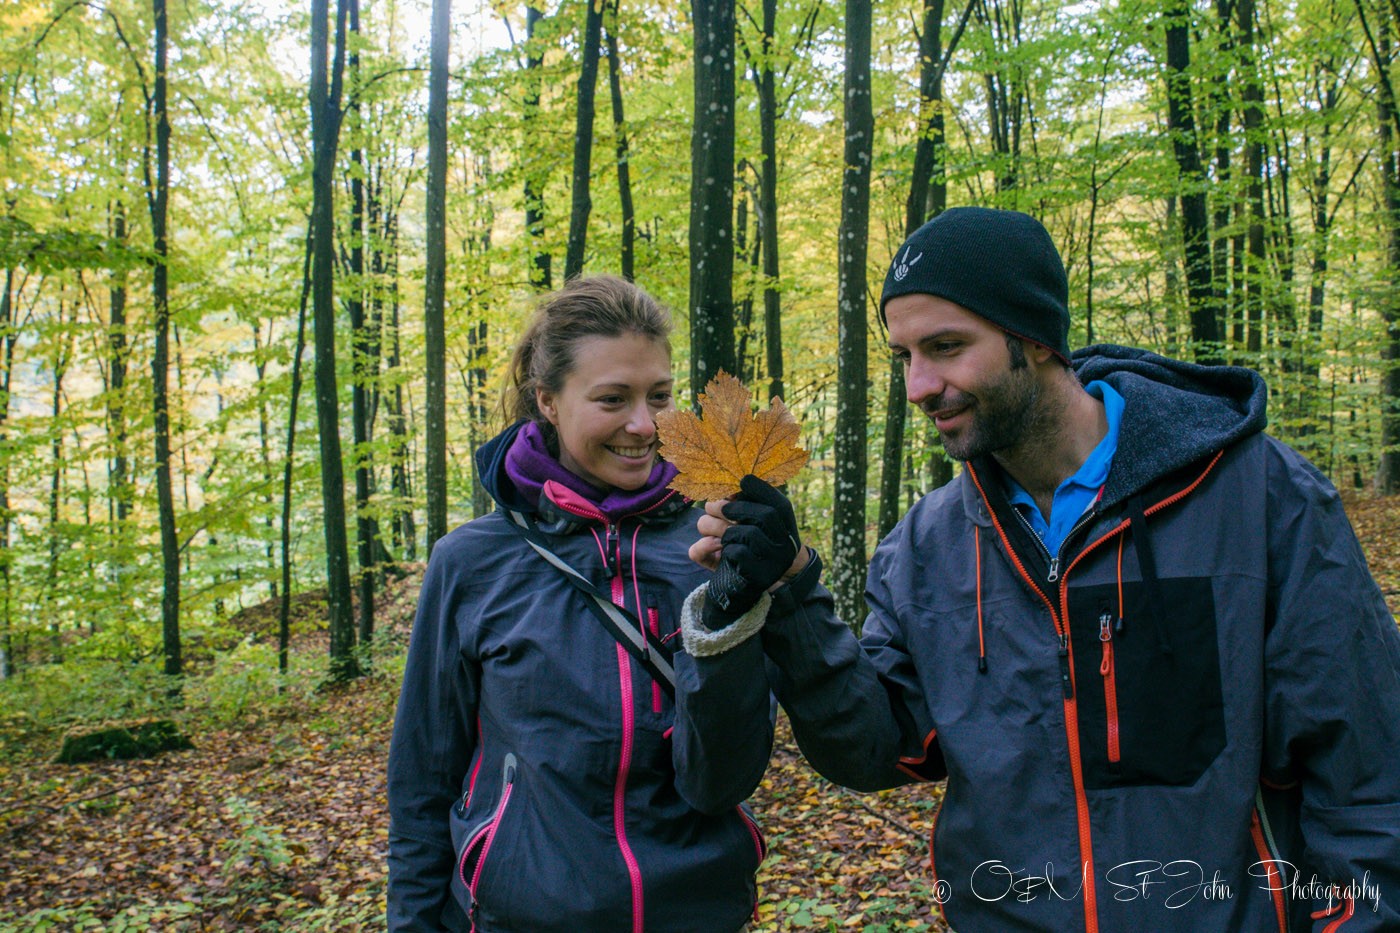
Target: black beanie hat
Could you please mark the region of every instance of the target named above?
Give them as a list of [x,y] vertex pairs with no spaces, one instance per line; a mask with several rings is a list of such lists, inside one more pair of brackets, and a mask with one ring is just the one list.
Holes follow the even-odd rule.
[[886,303],[893,298],[914,293],[934,295],[959,305],[1012,334],[1048,348],[1068,364],[1070,355],[1068,344],[1068,285],[1063,263],[1046,229],[1034,218],[1021,212],[975,207],[959,207],[946,210],[914,232],[895,255],[885,279],[879,306],[883,322]]

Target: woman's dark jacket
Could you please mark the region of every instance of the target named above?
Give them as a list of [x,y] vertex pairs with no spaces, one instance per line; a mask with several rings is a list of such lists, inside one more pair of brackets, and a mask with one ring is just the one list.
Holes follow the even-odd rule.
[[[675,775],[689,766],[672,745],[673,703],[585,607],[585,596],[533,551],[499,510],[462,526],[436,543],[423,581],[389,756],[390,853],[389,930],[460,929],[582,933],[736,930],[752,915],[763,842],[753,821],[737,805],[702,814],[679,795]],[[707,575],[686,557],[699,512],[674,493],[648,512],[610,522],[589,514],[590,503],[556,490],[536,508],[521,500],[503,465],[517,430],[513,427],[478,451],[479,474],[499,507],[532,512],[554,552],[588,576],[663,638],[676,632],[681,602]]]

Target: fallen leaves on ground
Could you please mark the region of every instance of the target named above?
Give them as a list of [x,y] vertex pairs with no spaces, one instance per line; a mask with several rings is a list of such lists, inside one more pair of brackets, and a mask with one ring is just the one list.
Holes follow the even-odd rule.
[[893,930],[940,931],[947,929],[935,913],[927,850],[933,815],[942,799],[943,784],[917,784],[872,794],[855,793],[833,784],[816,774],[798,752],[784,716],[779,719],[775,749],[768,772],[750,802],[765,832],[770,852],[759,874],[760,894],[756,930],[769,931],[841,929],[884,933]]
[[[4,774],[0,813],[0,927],[41,909],[73,911],[71,929],[86,914],[107,921],[136,906],[145,913],[167,906],[169,929],[238,930],[279,927],[278,919],[333,902],[377,916],[384,890],[384,854],[387,848],[383,760],[387,751],[388,693],[381,682],[362,681],[325,698],[308,720],[272,724],[249,731],[205,733],[196,737],[197,750],[145,760],[64,767],[38,763]],[[181,905],[193,905],[193,914],[182,917]]]
[[[319,694],[294,714],[243,728],[194,735],[197,749],[148,760],[67,766],[48,763],[59,742],[0,760],[0,931],[55,929],[383,931],[387,836],[384,767],[397,682],[378,676]],[[782,718],[772,764],[752,802],[771,849],[760,875],[757,933],[795,930],[942,931],[930,894],[928,833],[943,787],[926,783],[871,795],[848,792],[815,775],[796,749]],[[1400,595],[1400,500],[1347,497],[1347,504],[1377,580],[1396,610]],[[411,623],[416,581],[408,580],[385,603],[380,626],[406,632]]]
[[1384,594],[1392,615],[1400,615],[1400,546],[1400,497],[1378,497],[1349,492],[1343,495],[1344,506],[1360,541],[1372,574]]
[[773,397],[767,410],[752,415],[749,392],[738,379],[721,371],[699,396],[703,416],[677,410],[663,412],[656,416],[661,455],[680,471],[669,487],[694,500],[728,499],[739,493],[741,478],[750,473],[771,484],[780,486],[795,476],[808,461],[808,453],[798,445],[801,430],[795,418],[779,398]]

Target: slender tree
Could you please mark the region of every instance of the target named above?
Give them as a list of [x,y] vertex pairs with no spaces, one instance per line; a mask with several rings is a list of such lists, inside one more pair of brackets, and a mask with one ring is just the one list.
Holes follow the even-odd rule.
[[871,165],[874,125],[870,85],[872,17],[870,0],[847,0],[844,81],[844,165],[838,245],[838,355],[835,445],[835,485],[832,540],[832,588],[839,617],[856,627],[865,618],[863,591],[866,568],[866,515],[868,388],[867,293],[866,271]]
[[1182,231],[1192,334],[1198,362],[1217,362],[1221,360],[1221,335],[1213,301],[1209,231],[1207,215],[1206,182],[1199,154],[1190,80],[1190,4],[1184,0],[1169,0],[1166,21],[1166,80],[1168,107],[1168,124],[1179,175]]
[[[1355,0],[1378,85],[1376,105],[1387,259],[1391,270],[1400,268],[1400,106],[1391,77],[1396,57],[1397,16],[1390,6],[1381,4],[1368,13],[1366,0]],[[1400,290],[1393,283],[1380,296],[1380,308],[1386,328],[1386,337],[1382,352],[1383,365],[1382,380],[1381,450],[1376,475],[1376,490],[1384,496],[1400,493]]]
[[435,542],[447,533],[446,382],[445,294],[446,242],[445,210],[447,162],[447,94],[450,29],[450,0],[433,0],[430,48],[429,108],[428,118],[429,142],[427,189],[425,313],[426,401],[425,467],[427,548],[430,556]]
[[[109,472],[110,506],[114,545],[119,542],[121,525],[126,522],[131,508],[126,407],[126,377],[129,356],[126,313],[127,291],[125,265],[120,263],[111,272],[112,279],[109,291],[108,361],[108,415],[112,449]],[[113,202],[111,210],[111,233],[114,244],[125,245],[127,238],[126,210],[120,200]]]
[[996,156],[995,187],[998,192],[1012,191],[1020,185],[1023,131],[1027,117],[1027,92],[1024,71],[1019,58],[1022,35],[1023,2],[1012,0],[1005,6],[1001,0],[980,0],[973,7],[976,16],[988,35],[991,45],[998,52],[984,70],[983,79],[986,91],[988,128],[993,150]]
[[608,8],[608,17],[605,26],[605,39],[608,56],[610,97],[614,131],[615,151],[621,220],[620,271],[622,277],[630,281],[634,278],[636,220],[631,181],[629,146],[621,83],[621,68],[617,38],[620,0],[612,0]]
[[590,189],[596,89],[603,17],[602,0],[582,0],[586,4],[581,64],[576,97],[576,121],[572,177],[570,222],[565,263],[565,280],[581,275],[584,266],[588,223],[592,207]]
[[538,291],[551,290],[551,256],[545,245],[545,210],[544,193],[546,170],[541,166],[545,158],[539,153],[538,130],[541,86],[544,61],[543,44],[538,34],[545,15],[537,4],[538,0],[528,0],[526,10],[526,91],[523,103],[523,140],[525,223],[531,244],[529,279]]
[[153,0],[155,36],[155,70],[150,110],[155,122],[155,177],[151,180],[149,170],[149,144],[147,148],[147,198],[151,218],[154,257],[152,282],[155,335],[152,362],[155,462],[163,577],[162,623],[164,670],[170,677],[179,677],[183,671],[180,624],[180,557],[170,464],[171,455],[168,388],[170,315],[169,310],[169,277],[168,220],[170,149],[170,126],[167,107],[168,30],[165,0]]
[[280,536],[282,589],[279,610],[279,629],[278,646],[279,672],[285,674],[288,670],[290,638],[290,612],[292,593],[291,564],[291,524],[293,513],[292,501],[297,412],[303,379],[302,362],[306,339],[307,310],[312,288],[311,274],[314,249],[310,222],[308,217],[308,231],[305,239],[301,286],[288,401],[288,416],[282,487],[281,532]]
[[776,0],[762,0],[762,52],[759,65],[759,96],[761,157],[759,207],[759,217],[763,271],[764,329],[766,365],[769,382],[769,397],[783,397],[785,393],[782,336],[777,180],[777,100],[774,61],[776,53]]
[[[1234,170],[1232,146],[1232,126],[1236,111],[1231,100],[1232,95],[1230,63],[1236,59],[1235,6],[1235,0],[1216,0],[1216,41],[1211,79],[1206,89],[1206,112],[1214,114],[1214,169],[1211,188],[1218,193],[1211,211],[1211,230],[1206,248],[1210,256],[1210,307],[1223,342],[1235,317],[1233,305],[1238,303],[1239,290],[1230,284],[1235,203],[1226,193],[1232,190]],[[1225,349],[1221,346],[1222,360]]]
[[1239,42],[1238,71],[1241,81],[1240,104],[1247,178],[1247,252],[1244,258],[1246,270],[1246,294],[1247,348],[1252,365],[1259,365],[1258,356],[1263,348],[1263,332],[1270,276],[1267,266],[1264,191],[1264,160],[1266,148],[1266,136],[1263,86],[1257,69],[1255,41],[1255,0],[1237,0],[1236,9]]
[[65,462],[61,417],[64,413],[64,381],[72,355],[72,329],[65,317],[68,312],[67,304],[61,297],[58,304],[57,330],[49,364],[53,379],[51,396],[49,486],[47,500],[48,529],[46,535],[48,548],[44,591],[52,646],[51,659],[60,664],[64,657],[60,621],[62,617],[58,592],[59,564],[66,545],[60,531],[61,525]]
[[[369,234],[364,143],[367,134],[362,99],[365,85],[360,65],[360,0],[348,0],[349,28],[349,68],[351,79],[350,112],[354,142],[350,159],[351,216],[350,285],[346,306],[350,316],[352,345],[352,433],[354,449],[354,471],[357,572],[355,582],[357,597],[357,635],[360,645],[368,645],[373,635],[375,614],[375,575],[379,546],[378,524],[371,512],[374,489],[374,472],[371,448],[374,395],[377,391],[379,364],[378,320],[367,320],[366,299],[368,281],[365,254]],[[362,651],[360,663],[367,663],[367,655]]]
[[[390,470],[390,485],[394,503],[391,524],[395,545],[404,560],[416,560],[417,529],[412,498],[411,466],[414,462],[402,379],[394,378],[392,390],[387,397],[388,429],[391,437]],[[396,210],[386,210],[382,223],[383,237],[387,245],[388,262],[386,270],[389,292],[387,299],[389,309],[387,370],[397,374],[402,370],[402,352],[400,298],[398,283],[398,242]]]
[[314,376],[319,441],[330,633],[330,677],[334,682],[358,676],[346,526],[345,487],[341,442],[335,344],[334,239],[334,170],[339,137],[348,16],[347,0],[338,0],[334,65],[328,69],[329,24],[328,0],[313,0],[311,26],[311,75],[309,96],[313,139],[312,264],[311,273],[315,355]]
[[[1308,415],[1303,426],[1304,436],[1313,434],[1322,415],[1321,365],[1334,221],[1347,190],[1351,189],[1366,159],[1359,160],[1351,181],[1339,192],[1333,192],[1334,154],[1337,132],[1342,125],[1343,70],[1350,72],[1357,59],[1343,66],[1342,59],[1356,53],[1340,42],[1310,67],[1309,94],[1311,106],[1320,118],[1315,137],[1310,129],[1304,133],[1303,147],[1308,159],[1310,179],[1308,189],[1312,219],[1311,256],[1305,317],[1306,329],[1298,347],[1297,368],[1302,375],[1300,394],[1303,411]],[[1332,23],[1336,23],[1336,4],[1330,6]],[[1346,35],[1341,29],[1333,28],[1332,33]]]
[[751,248],[749,238],[749,221],[750,205],[757,197],[757,189],[748,179],[751,167],[747,160],[740,160],[737,166],[738,188],[734,227],[735,247],[735,260],[742,265],[743,293],[735,309],[735,332],[737,344],[735,355],[738,379],[746,384],[751,383],[756,375],[756,365],[749,351],[749,346],[753,333],[754,287],[759,278],[762,242],[759,217],[755,216],[755,225]]
[[[977,0],[969,0],[945,52],[941,40],[941,27],[944,10],[943,0],[930,0],[925,4],[922,27],[918,36],[920,67],[920,120],[909,193],[906,199],[904,232],[906,237],[945,208],[947,195],[943,161],[945,138],[943,98],[943,78]],[[907,415],[907,400],[902,364],[892,358],[889,365],[889,385],[882,452],[878,525],[878,534],[882,538],[890,532],[901,514],[899,497],[903,476],[902,452]],[[951,478],[944,458],[932,452],[931,457],[944,467],[944,482]]]
[[733,275],[734,101],[735,8],[733,0],[692,0],[692,18],[694,37],[694,107],[691,143],[691,180],[689,237],[690,281],[691,391],[693,401],[720,370],[736,374],[734,339]]
[[[0,459],[0,586],[4,587],[0,595],[0,679],[8,679],[14,675],[16,668],[13,631],[11,570],[13,561],[11,533],[12,526],[10,458]],[[11,390],[14,364],[14,349],[18,333],[14,318],[14,268],[7,259],[0,302],[0,339],[3,343],[3,388],[0,392],[0,445],[8,446]]]
[[[266,392],[259,391],[257,402],[258,430],[258,443],[263,491],[261,497],[264,504],[264,524],[267,534],[264,550],[268,565],[268,598],[275,600],[279,598],[279,588],[275,576],[278,570],[275,538],[276,512],[274,505],[274,492],[276,485],[272,447],[272,423],[269,400]],[[267,346],[273,335],[273,327],[269,325],[268,338],[263,338],[262,325],[259,321],[253,323],[251,330],[254,348],[254,369],[259,387],[265,387],[267,376]]]

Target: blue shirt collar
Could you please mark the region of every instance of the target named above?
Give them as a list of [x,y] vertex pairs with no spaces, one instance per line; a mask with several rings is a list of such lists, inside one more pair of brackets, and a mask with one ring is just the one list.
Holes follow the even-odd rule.
[[1119,431],[1125,406],[1122,396],[1104,381],[1096,380],[1084,387],[1086,391],[1104,404],[1108,431],[1077,471],[1059,485],[1054,493],[1050,521],[1046,520],[1032,497],[1010,475],[1006,476],[1010,502],[1022,512],[1052,555],[1058,552],[1060,545],[1078,520],[1094,503],[1107,479],[1118,444]]

